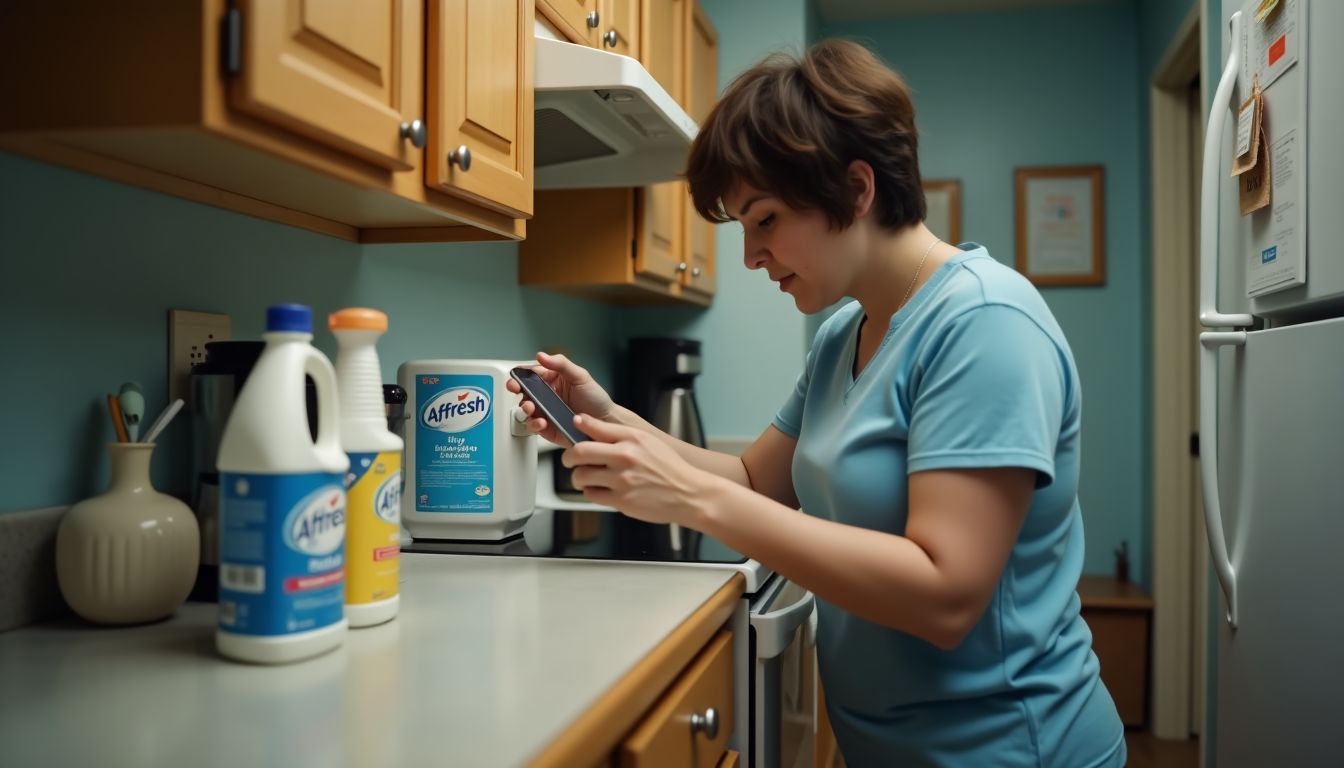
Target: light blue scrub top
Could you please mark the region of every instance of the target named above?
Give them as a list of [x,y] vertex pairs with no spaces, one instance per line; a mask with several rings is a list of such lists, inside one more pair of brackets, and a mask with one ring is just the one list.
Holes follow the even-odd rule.
[[1080,617],[1076,588],[1083,563],[1084,539],[1078,498],[1081,398],[1076,367],[1064,335],[1038,292],[1023,276],[991,258],[983,247],[967,243],[895,314],[878,351],[856,379],[851,375],[862,310],[856,301],[844,306],[821,326],[794,391],[773,424],[798,441],[792,467],[796,495],[807,514],[903,536],[907,518],[907,474],[933,469],[1023,467],[1037,471],[1037,485],[1025,521],[985,614],[957,648],[946,652],[915,636],[874,624],[820,600],[818,650],[829,713],[842,754],[851,768],[870,766],[1122,766],[1126,757],[1122,726],[1110,695],[1100,681],[1089,629]]

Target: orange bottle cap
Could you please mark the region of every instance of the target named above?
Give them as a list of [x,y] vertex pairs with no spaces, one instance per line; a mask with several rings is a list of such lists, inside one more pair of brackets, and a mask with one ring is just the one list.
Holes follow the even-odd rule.
[[388,326],[387,315],[380,311],[368,308],[345,308],[329,314],[329,330],[372,330],[386,333]]

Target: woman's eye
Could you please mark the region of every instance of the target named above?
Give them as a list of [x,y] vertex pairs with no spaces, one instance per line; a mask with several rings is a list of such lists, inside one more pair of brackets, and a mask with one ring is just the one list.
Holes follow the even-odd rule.
[[763,219],[758,223],[758,227],[763,228],[767,228],[771,224],[772,224],[775,218],[775,214],[770,214]]

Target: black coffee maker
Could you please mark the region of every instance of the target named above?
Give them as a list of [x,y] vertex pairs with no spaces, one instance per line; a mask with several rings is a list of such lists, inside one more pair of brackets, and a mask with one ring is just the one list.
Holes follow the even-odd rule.
[[[626,405],[650,423],[672,436],[699,447],[705,447],[704,429],[693,389],[693,380],[701,371],[701,344],[698,340],[669,337],[631,338],[628,348]],[[638,541],[640,546],[667,559],[697,560],[701,534],[675,525],[656,525],[622,517],[617,535],[624,539]]]

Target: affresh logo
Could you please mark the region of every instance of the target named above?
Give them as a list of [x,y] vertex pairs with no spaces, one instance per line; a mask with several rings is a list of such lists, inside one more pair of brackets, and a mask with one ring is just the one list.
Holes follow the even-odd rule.
[[1262,264],[1266,264],[1275,261],[1277,257],[1277,246],[1272,246],[1263,250],[1262,251],[1261,258]]
[[374,510],[377,517],[389,523],[397,523],[399,519],[399,512],[401,496],[401,472],[399,471],[389,476],[378,489],[374,498]]
[[420,417],[421,424],[430,429],[448,433],[456,433],[469,430],[484,421],[490,413],[490,394],[482,388],[469,386],[449,389],[435,396],[422,410]]
[[344,490],[336,486],[327,486],[314,492],[297,504],[286,518],[284,529],[284,540],[286,545],[293,550],[312,556],[325,555],[336,551],[342,547],[344,540],[346,498]]

